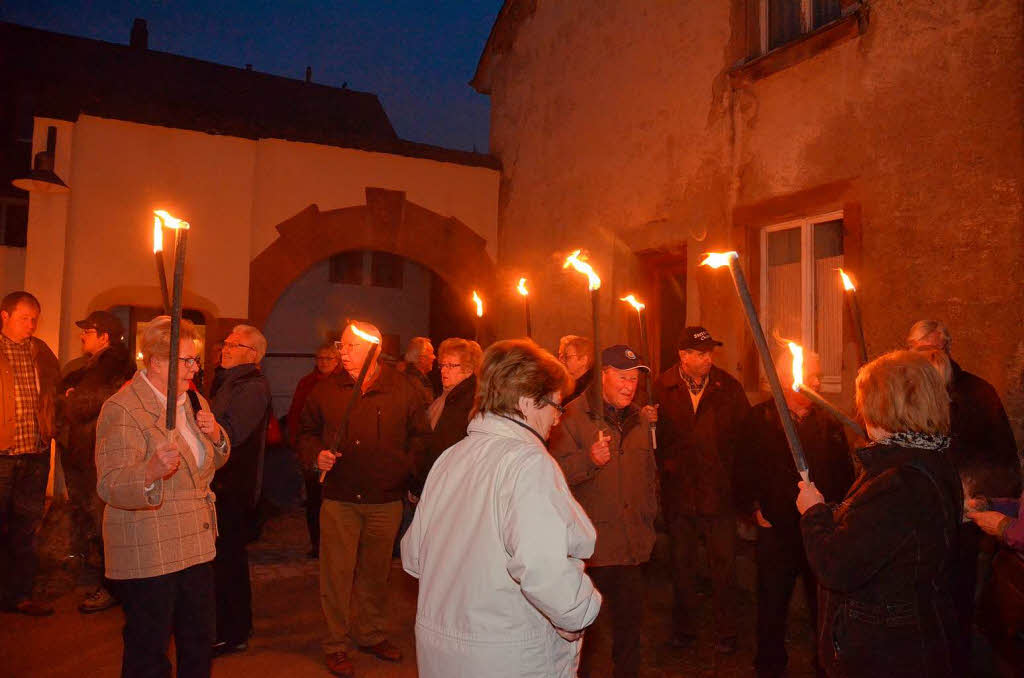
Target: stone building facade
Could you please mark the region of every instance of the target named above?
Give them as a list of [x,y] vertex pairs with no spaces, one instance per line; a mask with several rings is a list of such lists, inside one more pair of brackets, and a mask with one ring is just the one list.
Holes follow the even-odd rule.
[[[826,359],[826,391],[850,406],[857,354],[835,267],[842,266],[856,277],[870,352],[874,355],[900,346],[910,324],[921,318],[941,318],[954,333],[953,355],[964,367],[992,381],[1006,401],[1020,441],[1024,439],[1024,284],[1024,164],[1024,10],[1019,2],[966,0],[719,0],[713,1],[506,0],[471,83],[492,98],[491,151],[502,163],[498,234],[499,279],[534,274],[534,335],[548,345],[568,331],[588,331],[589,309],[579,280],[555,273],[554,263],[569,250],[584,246],[605,282],[601,311],[608,342],[636,338],[635,317],[617,298],[635,290],[652,301],[653,354],[665,369],[671,334],[661,330],[686,322],[703,324],[724,341],[719,364],[740,374],[750,392],[758,388],[756,357],[727,273],[696,267],[702,251],[738,250],[768,331],[779,337],[800,338]],[[672,269],[677,299],[667,299],[661,269]],[[515,333],[518,315],[507,314],[502,334]]]

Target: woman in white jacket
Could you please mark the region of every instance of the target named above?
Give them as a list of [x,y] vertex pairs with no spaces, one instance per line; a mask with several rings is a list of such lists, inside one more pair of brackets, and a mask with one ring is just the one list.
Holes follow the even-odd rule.
[[421,678],[558,678],[576,675],[582,630],[595,620],[602,600],[585,571],[582,560],[592,555],[596,530],[567,487],[562,471],[547,452],[545,439],[561,413],[560,398],[571,382],[561,363],[530,340],[508,340],[491,345],[483,357],[475,410],[466,438],[443,453],[430,472],[415,517],[401,544],[403,565],[408,573],[420,579],[416,626],[418,670]]

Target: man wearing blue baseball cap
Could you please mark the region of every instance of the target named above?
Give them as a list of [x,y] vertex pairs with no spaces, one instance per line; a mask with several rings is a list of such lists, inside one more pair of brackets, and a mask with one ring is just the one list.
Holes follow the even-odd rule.
[[[552,431],[549,441],[551,453],[561,466],[576,498],[586,511],[597,529],[597,539],[593,555],[587,562],[588,573],[604,596],[609,611],[613,643],[614,677],[619,678],[638,676],[644,592],[645,587],[641,565],[650,559],[655,540],[654,520],[657,512],[657,470],[648,432],[648,421],[657,421],[657,410],[654,406],[638,407],[634,402],[641,372],[651,371],[627,345],[616,345],[603,350],[601,380],[604,407],[600,413],[592,411],[590,398],[577,398],[568,405],[559,425]],[[591,676],[594,643],[584,643],[579,676]],[[609,615],[601,614],[597,621],[597,633],[608,628]]]

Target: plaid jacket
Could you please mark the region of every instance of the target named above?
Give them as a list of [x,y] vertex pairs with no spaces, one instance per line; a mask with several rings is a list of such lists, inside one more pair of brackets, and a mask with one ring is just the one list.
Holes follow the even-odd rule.
[[[59,363],[45,342],[32,336],[28,345],[35,374],[30,377],[38,386],[38,396],[34,404],[34,424],[18,426],[17,367],[7,358],[7,351],[0,347],[0,455],[11,455],[37,452],[46,447],[54,434],[54,420],[56,389],[60,376]],[[23,402],[22,409],[26,409]]]
[[[191,408],[186,405],[187,422],[206,449],[203,467],[197,467],[195,457],[180,433],[173,432],[173,439],[181,453],[182,463],[176,472],[167,479],[158,480],[150,491],[145,491],[145,467],[158,445],[167,440],[168,434],[163,424],[164,408],[139,372],[128,385],[105,402],[98,418],[96,446],[97,492],[107,505],[104,512],[103,537],[107,578],[118,580],[151,577],[179,571],[214,558],[217,531],[214,495],[209,486],[215,471],[227,461],[229,447],[218,453],[208,438],[199,432]],[[200,396],[203,409],[209,409],[208,403]]]

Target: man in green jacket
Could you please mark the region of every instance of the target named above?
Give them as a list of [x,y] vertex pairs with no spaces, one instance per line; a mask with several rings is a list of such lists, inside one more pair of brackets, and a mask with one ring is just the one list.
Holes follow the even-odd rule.
[[[593,413],[589,398],[578,398],[569,404],[560,423],[550,434],[550,452],[560,464],[576,498],[585,510],[597,529],[597,539],[593,556],[588,561],[588,573],[608,602],[613,640],[614,677],[621,678],[637,676],[640,660],[640,642],[643,613],[644,581],[641,565],[650,559],[656,537],[654,522],[657,511],[657,470],[649,433],[649,422],[657,419],[656,409],[650,406],[641,408],[634,404],[640,371],[650,371],[627,345],[616,345],[602,351],[601,387],[603,395],[603,412]],[[594,643],[585,643],[580,670],[580,676],[592,675]],[[600,615],[597,624],[607,628],[607,615]]]

